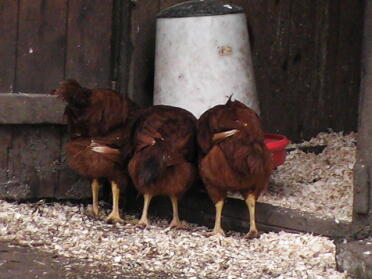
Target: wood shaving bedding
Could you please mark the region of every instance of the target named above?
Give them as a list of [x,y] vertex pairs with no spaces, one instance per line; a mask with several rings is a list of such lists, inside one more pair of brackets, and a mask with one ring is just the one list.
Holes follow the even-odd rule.
[[286,159],[286,162],[275,170],[272,176],[271,184],[268,191],[261,196],[260,201],[274,205],[315,213],[324,218],[334,218],[337,223],[340,220],[347,221],[351,221],[352,215],[353,189],[353,170],[355,162],[356,146],[356,134],[352,133],[345,135],[341,132],[338,133],[333,132],[329,133],[321,133],[310,140],[299,144],[293,144],[289,147],[300,147],[309,146],[326,145],[325,149],[320,154],[306,153],[299,149],[289,152]]
[[[101,220],[93,219],[86,215],[87,208],[81,205],[63,204],[56,203],[48,204],[41,202],[34,204],[17,204],[0,200],[0,239],[37,247],[42,250],[49,251],[84,262],[85,265],[91,266],[92,276],[104,267],[105,272],[112,274],[112,278],[125,278],[120,275],[129,272],[139,278],[156,278],[152,274],[164,273],[164,278],[222,278],[226,279],[243,278],[257,279],[274,278],[349,278],[347,274],[335,271],[335,247],[332,241],[327,238],[308,234],[295,234],[283,232],[262,234],[259,239],[247,240],[241,234],[235,233],[228,237],[215,236],[206,238],[207,228],[188,224],[193,229],[189,231],[170,230],[167,228],[168,220],[152,220],[152,225],[147,229],[141,229],[129,224],[107,224]],[[125,216],[125,220],[133,220],[134,216]],[[65,270],[72,269],[69,265]]]

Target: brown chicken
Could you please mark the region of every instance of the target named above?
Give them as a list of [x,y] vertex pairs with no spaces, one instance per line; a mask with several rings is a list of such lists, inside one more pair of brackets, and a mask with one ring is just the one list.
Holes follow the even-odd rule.
[[228,191],[235,192],[240,192],[244,199],[249,210],[250,222],[250,229],[247,235],[248,238],[253,238],[258,236],[258,232],[255,221],[255,203],[261,192],[267,187],[272,169],[272,160],[271,155],[264,143],[264,136],[259,119],[256,113],[240,102],[229,99],[225,105],[218,105],[208,110],[201,116],[198,122],[198,142],[201,152],[199,171],[210,197],[214,203],[216,208],[215,226],[212,234],[224,234],[221,224],[221,215],[225,197]]
[[91,182],[93,202],[93,214],[98,215],[99,211],[98,200],[98,196],[101,180],[108,179],[111,183],[113,202],[113,208],[111,214],[107,217],[107,221],[122,221],[119,212],[119,199],[120,191],[128,184],[129,176],[127,170],[127,165],[124,159],[130,148],[128,140],[130,135],[129,123],[138,107],[132,101],[116,92],[108,89],[88,89],[81,87],[77,81],[73,80],[67,80],[62,82],[59,88],[51,91],[51,94],[56,95],[67,103],[65,110],[65,117],[67,117],[68,128],[70,136],[70,141],[66,146],[68,162],[69,166],[83,176],[87,177]]
[[170,197],[172,203],[173,213],[173,218],[169,227],[182,228],[178,213],[178,201],[194,181],[196,173],[196,168],[194,164],[196,128],[196,120],[194,116],[184,109],[168,106],[157,105],[143,110],[135,122],[135,128],[133,132],[133,138],[132,142],[135,147],[135,151],[128,165],[129,173],[135,186],[144,196],[144,203],[142,216],[138,224],[146,227],[149,223],[147,215],[150,202],[153,196],[160,195],[166,195]]

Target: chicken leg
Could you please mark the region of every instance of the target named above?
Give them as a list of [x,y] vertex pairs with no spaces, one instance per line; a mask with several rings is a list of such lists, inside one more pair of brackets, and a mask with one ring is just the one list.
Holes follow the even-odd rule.
[[148,194],[144,194],[144,204],[141,219],[139,221],[137,225],[141,227],[145,227],[149,225],[148,217],[147,215],[150,202],[152,198],[152,195]]
[[213,231],[211,234],[213,235],[220,234],[224,236],[225,234],[221,226],[221,221],[222,211],[224,203],[224,200],[220,200],[222,201],[218,201],[215,205],[216,210],[215,223]]
[[259,234],[256,226],[255,219],[255,211],[256,199],[255,195],[251,194],[248,194],[248,196],[246,200],[245,201],[248,208],[250,220],[250,228],[248,233],[245,237],[249,239],[256,238],[260,235]]
[[99,183],[97,179],[93,179],[92,184],[91,182],[92,196],[92,200],[93,198],[92,205],[92,210],[94,215],[97,216],[98,216],[99,212],[98,198],[99,192],[99,187],[100,187]]
[[112,192],[113,200],[113,207],[112,211],[109,215],[106,220],[108,222],[121,222],[125,221],[120,217],[119,209],[119,205],[120,189],[118,185],[115,182],[111,181]]
[[180,222],[178,210],[178,199],[174,196],[170,196],[170,197],[172,204],[173,214],[173,218],[169,226],[171,228],[185,229],[186,227]]

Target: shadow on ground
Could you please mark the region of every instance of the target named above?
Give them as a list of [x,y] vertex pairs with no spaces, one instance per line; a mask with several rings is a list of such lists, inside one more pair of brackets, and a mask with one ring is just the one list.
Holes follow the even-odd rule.
[[[3,279],[65,279],[109,279],[116,278],[131,279],[140,278],[135,274],[117,274],[116,277],[111,273],[107,267],[102,266],[93,271],[91,267],[85,266],[83,262],[79,263],[72,259],[61,257],[56,254],[44,252],[38,249],[27,246],[24,247],[16,244],[0,241],[0,278]],[[157,276],[151,276],[151,278],[172,278],[164,274],[160,274]]]

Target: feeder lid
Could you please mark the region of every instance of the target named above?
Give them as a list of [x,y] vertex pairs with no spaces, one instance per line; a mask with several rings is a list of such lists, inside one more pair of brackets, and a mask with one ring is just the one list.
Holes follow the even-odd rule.
[[243,8],[232,4],[225,4],[215,0],[193,0],[174,5],[168,8],[162,10],[157,16],[157,18],[170,18],[187,17],[191,17],[210,16],[231,14],[240,13],[244,12]]

